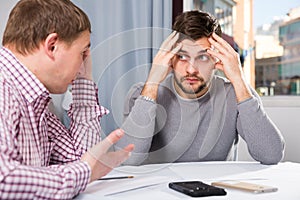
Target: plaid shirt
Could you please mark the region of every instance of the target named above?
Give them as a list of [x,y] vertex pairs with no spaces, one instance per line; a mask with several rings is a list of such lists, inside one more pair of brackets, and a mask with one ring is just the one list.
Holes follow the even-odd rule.
[[79,161],[83,153],[94,144],[100,141],[100,118],[109,112],[104,108],[98,105],[97,90],[95,84],[91,81],[80,79],[74,81],[72,88],[73,102],[68,113],[71,120],[70,129],[66,129],[61,123],[56,116],[49,111],[48,107],[50,100],[49,92],[39,80],[25,67],[21,65],[8,49],[2,48],[0,51],[0,199],[70,199],[80,192],[84,190],[89,180],[91,172],[87,163]]

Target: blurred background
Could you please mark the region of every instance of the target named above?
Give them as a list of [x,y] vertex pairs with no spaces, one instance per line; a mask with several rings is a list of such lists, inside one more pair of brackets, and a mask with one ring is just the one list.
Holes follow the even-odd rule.
[[[207,11],[217,17],[222,27],[223,33],[223,38],[229,42],[239,54],[244,72],[249,83],[262,97],[265,110],[284,135],[287,144],[284,161],[300,162],[300,156],[298,155],[300,138],[299,118],[300,114],[300,0],[279,1],[269,0],[142,0],[74,0],[72,1],[86,12],[92,22],[92,33],[91,37],[93,62],[93,77],[99,88],[99,97],[101,104],[111,111],[109,115],[102,118],[101,123],[104,134],[122,125],[122,113],[124,99],[130,87],[135,83],[146,80],[153,59],[161,43],[171,31],[172,22],[179,13],[194,9]],[[0,36],[2,36],[9,13],[18,0],[0,0],[1,4],[0,11]],[[68,101],[64,95],[53,95],[55,111],[60,119],[66,124],[68,123],[62,103]],[[241,139],[239,150],[239,160],[251,160],[245,145]]]

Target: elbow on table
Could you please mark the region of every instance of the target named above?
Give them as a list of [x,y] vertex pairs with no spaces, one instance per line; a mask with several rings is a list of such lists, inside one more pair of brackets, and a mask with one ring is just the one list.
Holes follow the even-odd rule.
[[[268,165],[272,165],[277,164],[282,161],[284,157],[285,147],[285,142],[283,139],[278,142],[272,144],[274,145],[270,145],[270,144],[264,146],[264,148],[263,148],[260,146],[256,146],[255,148],[249,149],[248,148],[249,152],[253,159],[261,163],[262,164]],[[265,148],[268,146],[270,148]]]
[[266,165],[275,165],[279,163],[282,159],[265,159],[262,161],[260,161],[261,164]]
[[282,160],[284,156],[284,149],[280,150],[282,151],[277,150],[279,151],[273,151],[272,153],[268,154],[267,154],[258,160],[261,164],[268,165],[273,165],[278,164],[281,160],[282,162]]

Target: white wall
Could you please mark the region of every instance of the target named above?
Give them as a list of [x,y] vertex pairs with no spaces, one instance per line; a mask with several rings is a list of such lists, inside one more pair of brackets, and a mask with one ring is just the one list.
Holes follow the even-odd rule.
[[1,45],[2,43],[2,37],[9,14],[10,11],[13,7],[18,1],[19,0],[0,0],[0,5],[1,3],[0,10],[0,29]]

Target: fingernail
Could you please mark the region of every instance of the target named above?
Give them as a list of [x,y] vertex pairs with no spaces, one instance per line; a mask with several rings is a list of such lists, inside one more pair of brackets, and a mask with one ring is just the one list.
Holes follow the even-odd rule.
[[128,155],[129,158],[132,154],[132,152],[129,152]]
[[123,132],[119,129],[118,129],[116,134],[118,135],[116,136],[120,136],[118,137],[122,136]]

